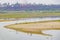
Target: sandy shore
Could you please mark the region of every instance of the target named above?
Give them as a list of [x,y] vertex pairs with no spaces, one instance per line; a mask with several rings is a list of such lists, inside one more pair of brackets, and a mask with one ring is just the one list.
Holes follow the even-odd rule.
[[9,22],[11,20],[0,20],[0,22]]
[[13,29],[13,30],[25,32],[30,33],[38,34],[47,35],[41,32],[44,30],[60,30],[60,22],[55,21],[57,22],[52,21],[54,22],[51,21],[49,22],[45,22],[37,23],[39,22],[35,23],[26,23],[20,24],[16,24],[5,26],[5,28]]

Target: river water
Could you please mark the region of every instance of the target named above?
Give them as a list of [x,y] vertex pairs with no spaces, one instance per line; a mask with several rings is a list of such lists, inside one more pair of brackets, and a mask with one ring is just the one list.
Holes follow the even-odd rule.
[[49,17],[47,18],[27,18],[19,20],[8,22],[0,22],[0,40],[60,40],[60,30],[49,30],[43,31],[44,33],[54,35],[52,36],[46,36],[38,34],[34,34],[30,35],[29,33],[20,32],[13,30],[4,28],[4,26],[5,26],[17,23],[30,22],[40,21],[53,20],[60,20],[60,17]]

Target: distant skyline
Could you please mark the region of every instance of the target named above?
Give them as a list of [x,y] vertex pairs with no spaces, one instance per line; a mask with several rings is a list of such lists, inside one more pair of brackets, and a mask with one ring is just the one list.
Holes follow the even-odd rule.
[[7,3],[14,4],[18,2],[19,3],[25,4],[29,3],[34,4],[32,3],[40,4],[44,4],[48,5],[55,4],[60,4],[60,0],[0,0],[0,3]]

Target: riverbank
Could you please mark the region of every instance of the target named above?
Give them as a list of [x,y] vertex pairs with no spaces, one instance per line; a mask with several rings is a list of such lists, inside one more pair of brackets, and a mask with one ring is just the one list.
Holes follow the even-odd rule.
[[0,20],[0,22],[9,22],[11,20]]
[[56,17],[56,16],[60,17],[60,12],[35,12],[31,11],[33,12],[6,12],[0,13],[0,18],[32,18],[45,17]]
[[47,35],[41,32],[44,30],[60,30],[60,20],[56,20],[54,21],[46,21],[42,22],[44,21],[40,22],[30,22],[24,23],[14,24],[6,26],[5,27],[5,28],[12,29],[18,31],[20,31],[28,33],[38,34]]

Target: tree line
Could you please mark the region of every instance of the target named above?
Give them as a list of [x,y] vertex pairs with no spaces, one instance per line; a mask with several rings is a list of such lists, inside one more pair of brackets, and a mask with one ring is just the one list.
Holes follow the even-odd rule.
[[60,10],[60,5],[49,5],[37,4],[23,4],[17,3],[13,4],[5,3],[1,4],[0,2],[0,11],[5,11],[3,10],[10,11],[28,11],[37,10],[41,11],[46,10]]

